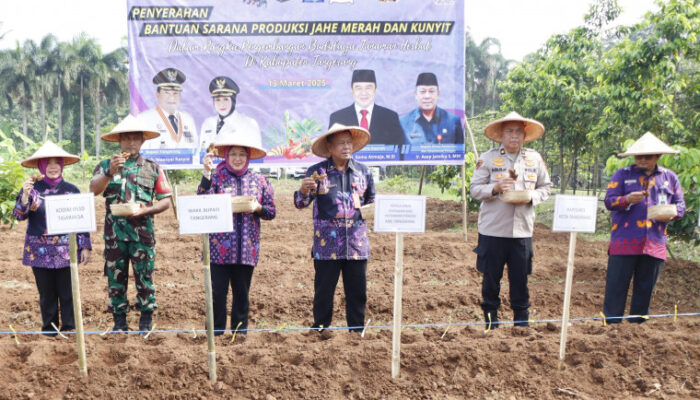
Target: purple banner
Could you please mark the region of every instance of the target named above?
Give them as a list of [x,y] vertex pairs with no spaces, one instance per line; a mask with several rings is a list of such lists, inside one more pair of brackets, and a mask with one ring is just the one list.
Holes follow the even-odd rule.
[[263,163],[272,166],[307,166],[320,159],[311,153],[311,142],[335,122],[366,127],[371,132],[372,141],[355,158],[370,165],[425,164],[461,164],[464,159],[464,1],[447,0],[246,0],[174,1],[128,0],[131,112],[160,133],[162,137],[146,141],[142,152],[166,168],[201,168],[201,158],[225,124],[235,131],[250,134],[259,132],[268,154]]

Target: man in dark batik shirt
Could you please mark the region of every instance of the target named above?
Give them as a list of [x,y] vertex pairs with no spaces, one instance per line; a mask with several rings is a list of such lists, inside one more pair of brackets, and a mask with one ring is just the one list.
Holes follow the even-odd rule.
[[368,230],[359,208],[374,202],[375,192],[372,174],[368,167],[352,159],[352,154],[358,151],[370,141],[370,135],[368,131],[359,127],[350,127],[335,123],[328,132],[315,139],[311,149],[314,154],[327,159],[308,168],[299,190],[294,193],[294,204],[300,210],[314,202],[313,215],[314,225],[312,253],[315,271],[313,311],[313,328],[327,328],[332,323],[333,297],[339,276],[342,271],[346,300],[347,324],[354,332],[363,330],[366,301],[366,268],[370,253]]

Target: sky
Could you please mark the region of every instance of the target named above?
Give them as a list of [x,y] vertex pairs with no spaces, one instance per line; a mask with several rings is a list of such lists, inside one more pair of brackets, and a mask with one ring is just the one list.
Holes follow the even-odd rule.
[[[13,48],[19,42],[29,39],[39,42],[50,31],[61,41],[69,41],[81,32],[85,32],[102,46],[103,52],[107,53],[126,44],[126,0],[0,0],[0,33],[7,32],[4,39],[0,40],[0,49]],[[566,32],[575,27],[583,24],[583,16],[587,11],[592,0],[466,0],[466,26],[477,44],[487,37],[496,37],[501,43],[501,51],[505,58],[520,61],[526,55],[540,48],[551,35]],[[646,11],[655,10],[654,0],[618,0],[623,12],[616,22],[620,24],[629,25],[641,21]]]
[[[475,42],[479,44],[484,38],[491,37],[498,39],[501,44],[501,51],[506,59],[521,61],[525,55],[537,51],[552,35],[566,33],[575,27],[584,25],[584,17],[593,1],[588,0],[466,0],[466,26]],[[652,0],[617,0],[623,11],[621,15],[614,21],[613,25],[632,25],[642,21],[646,12],[659,10]]]

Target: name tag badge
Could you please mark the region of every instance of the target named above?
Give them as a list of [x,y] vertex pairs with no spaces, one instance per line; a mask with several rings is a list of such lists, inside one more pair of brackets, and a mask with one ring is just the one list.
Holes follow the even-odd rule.
[[627,179],[629,180],[625,180],[624,183],[626,185],[634,184],[638,182],[637,181],[636,179]]
[[668,204],[668,201],[666,193],[659,193],[658,198],[658,204]]
[[353,204],[355,209],[360,209],[361,207],[361,203],[360,198],[358,193],[353,193],[352,197],[353,199]]

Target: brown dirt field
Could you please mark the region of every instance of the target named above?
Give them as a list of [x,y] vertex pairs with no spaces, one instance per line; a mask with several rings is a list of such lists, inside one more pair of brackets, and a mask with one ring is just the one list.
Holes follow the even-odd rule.
[[[147,339],[134,335],[86,335],[89,377],[79,377],[75,340],[21,334],[19,346],[10,335],[0,335],[0,399],[107,398],[137,398],[337,399],[564,399],[651,398],[674,399],[700,398],[700,317],[683,317],[674,323],[671,318],[656,318],[640,326],[628,323],[605,328],[600,321],[574,322],[569,331],[566,362],[560,367],[558,361],[560,323],[538,323],[529,329],[507,326],[484,334],[484,326],[451,326],[444,336],[445,328],[405,328],[402,334],[401,378],[391,380],[391,329],[369,329],[364,339],[344,331],[333,331],[329,338],[305,331],[253,332],[232,344],[230,334],[216,338],[219,382],[208,382],[206,336],[193,337],[191,333],[154,333]],[[405,236],[403,324],[480,322],[480,277],[474,267],[476,231],[470,229],[467,243],[458,232],[444,232],[460,224],[460,203],[429,199],[426,234]],[[250,328],[303,327],[310,326],[313,289],[313,268],[309,253],[312,227],[310,212],[294,210],[290,191],[277,192],[278,218],[263,224],[262,254],[251,288]],[[159,308],[155,315],[156,329],[203,329],[205,316],[199,236],[179,236],[172,210],[157,217],[157,257],[155,278]],[[0,249],[0,330],[37,331],[41,326],[37,292],[30,268],[20,265],[25,226],[24,222],[14,228],[0,227],[4,245]],[[535,231],[535,266],[530,282],[532,319],[557,319],[561,317],[569,235],[554,233],[541,224]],[[607,243],[578,240],[571,317],[595,317],[602,309]],[[386,234],[371,234],[372,256],[368,269],[368,311],[371,325],[391,325],[393,301],[394,236]],[[652,314],[669,313],[677,303],[680,312],[700,311],[700,274],[697,263],[670,260],[664,267],[652,303]],[[92,261],[80,271],[82,303],[86,331],[103,331],[113,324],[107,309],[106,279],[102,273],[102,220],[105,208],[100,198]],[[334,324],[345,325],[341,287],[337,288]],[[504,278],[502,319],[511,319]],[[130,326],[138,326],[138,312],[129,313]],[[129,293],[131,302],[135,297],[132,278]]]

